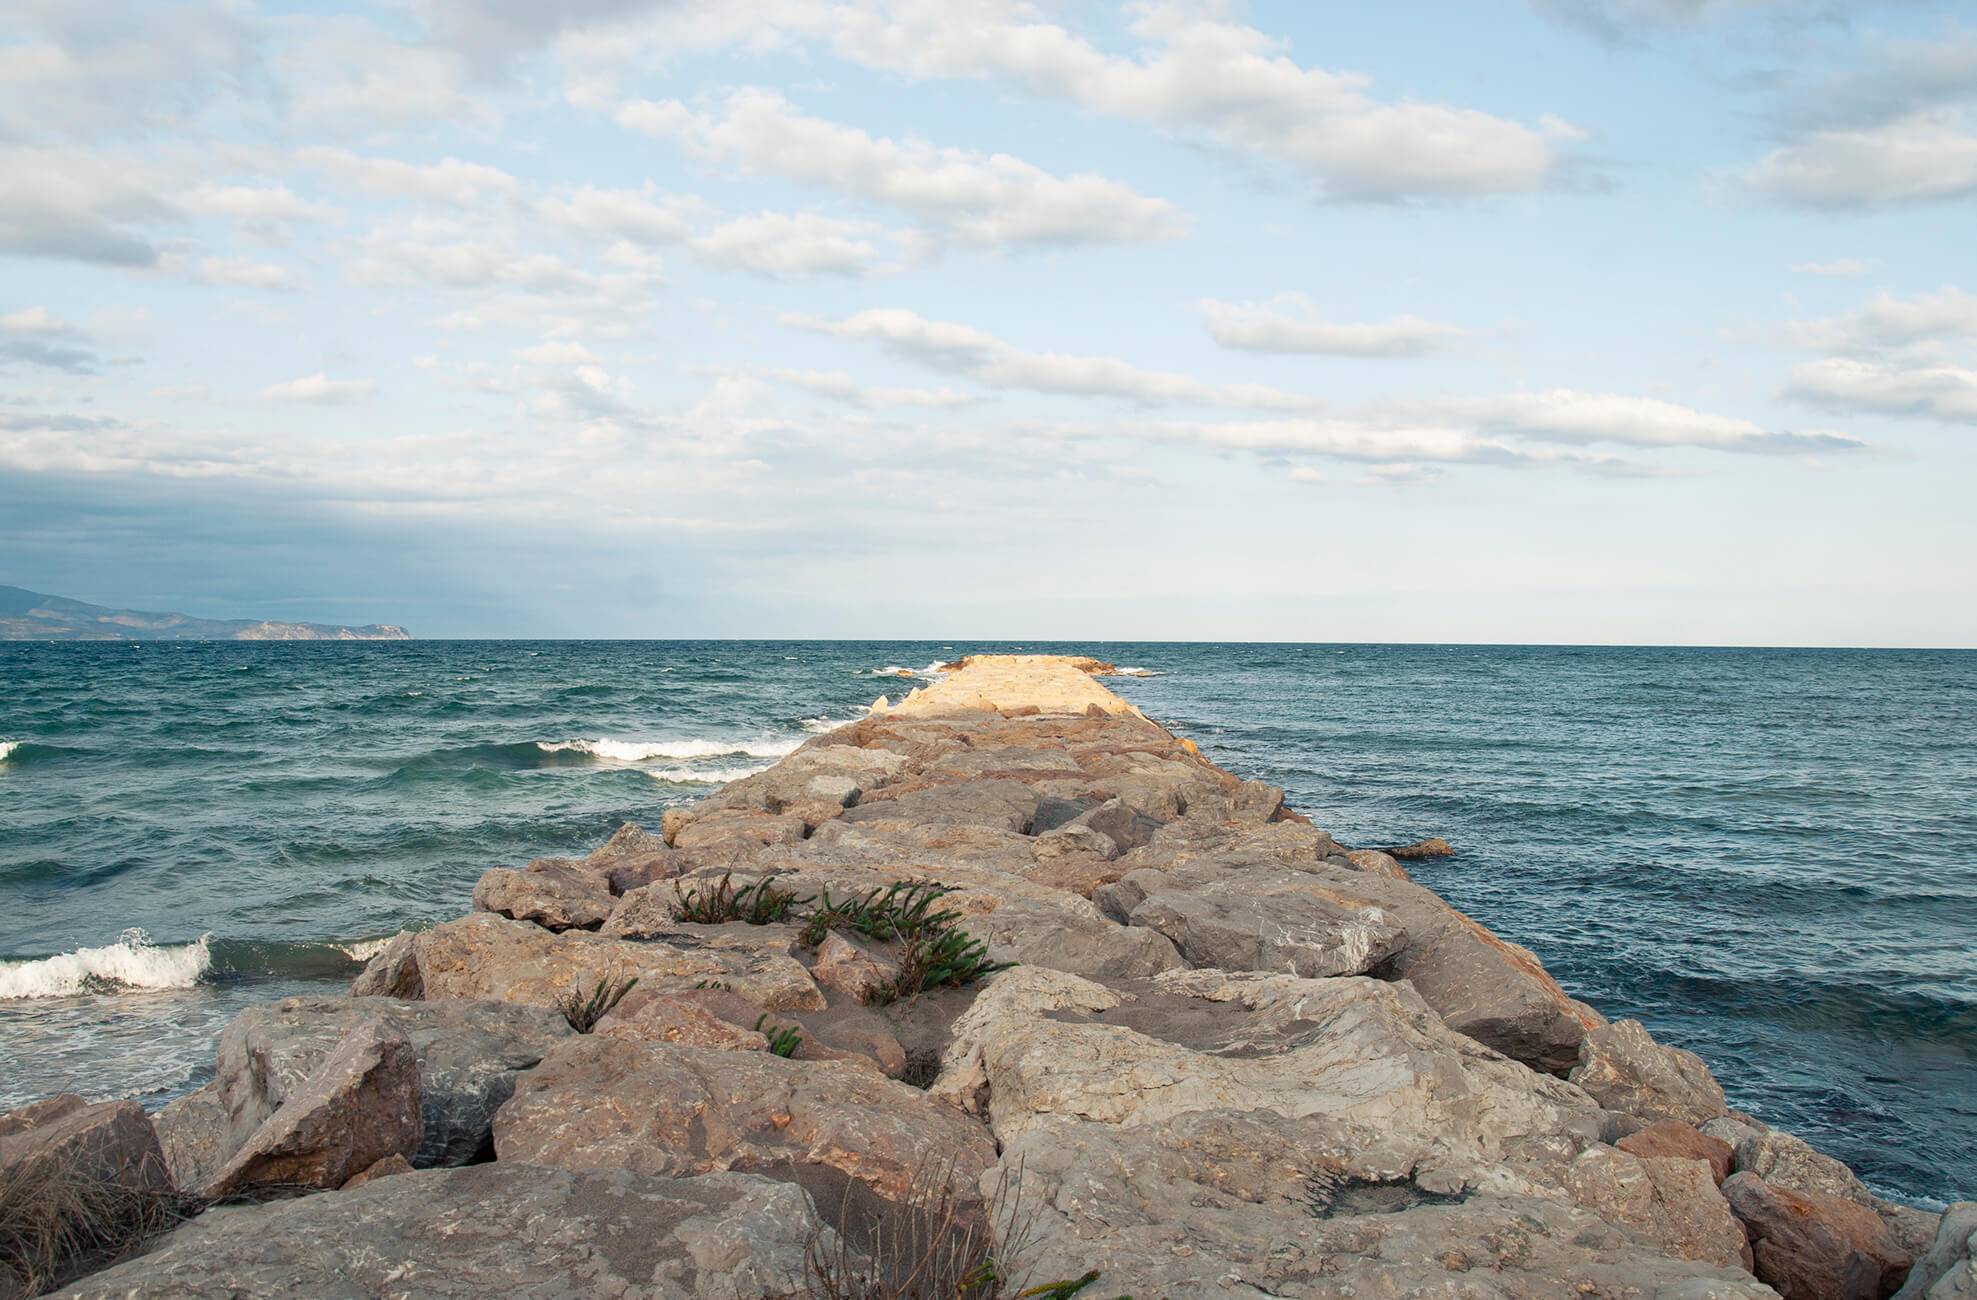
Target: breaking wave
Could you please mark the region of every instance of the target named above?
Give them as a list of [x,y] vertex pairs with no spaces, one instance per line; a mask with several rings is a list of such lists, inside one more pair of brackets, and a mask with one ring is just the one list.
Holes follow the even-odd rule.
[[11,754],[26,742],[13,740],[0,740],[0,762],[6,761]]
[[213,966],[209,935],[187,944],[163,946],[153,945],[142,929],[126,929],[116,944],[80,949],[36,960],[0,963],[0,1000],[60,997],[118,989],[149,990],[190,988]]
[[802,743],[801,739],[765,741],[685,740],[642,742],[604,738],[535,743],[544,752],[577,752],[604,760],[625,763],[643,763],[658,759],[683,760],[740,757],[775,759],[787,755]]

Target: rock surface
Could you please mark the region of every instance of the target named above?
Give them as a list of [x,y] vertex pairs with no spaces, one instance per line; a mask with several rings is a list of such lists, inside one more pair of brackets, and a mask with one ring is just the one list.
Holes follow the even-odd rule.
[[827,1230],[800,1189],[766,1179],[726,1173],[687,1179],[648,1177],[621,1170],[568,1170],[501,1163],[380,1178],[350,1191],[209,1213],[173,1234],[151,1253],[96,1275],[62,1295],[81,1300],[191,1300],[217,1296],[369,1300],[374,1297],[433,1297],[456,1300],[526,1295],[531,1300],[678,1300],[683,1297],[729,1300],[786,1294],[802,1283],[805,1244]]
[[1851,1201],[1822,1193],[1801,1193],[1768,1185],[1756,1174],[1742,1171],[1726,1181],[1722,1191],[1751,1237],[1756,1275],[1789,1300],[1883,1300],[1901,1288],[1913,1261],[1893,1240],[1876,1213]]
[[1577,1063],[1569,1077],[1610,1108],[1651,1120],[1673,1120],[1697,1126],[1724,1115],[1727,1109],[1723,1091],[1700,1058],[1688,1052],[1657,1044],[1638,1021],[1622,1020],[1590,1030],[1581,1042]]
[[1903,1287],[1897,1294],[1898,1300],[1977,1300],[1977,1202],[1964,1201],[1951,1205],[1944,1214],[1933,1242],[1923,1256],[1916,1260]]

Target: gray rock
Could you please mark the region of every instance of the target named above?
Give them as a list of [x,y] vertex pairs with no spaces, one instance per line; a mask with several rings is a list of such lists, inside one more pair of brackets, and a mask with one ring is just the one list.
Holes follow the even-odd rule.
[[1875,1198],[1853,1172],[1841,1162],[1819,1152],[1799,1138],[1775,1129],[1741,1135],[1734,1144],[1733,1167],[1737,1172],[1752,1172],[1770,1185],[1802,1193],[1836,1196],[1862,1206],[1873,1208]]
[[627,863],[665,854],[667,847],[663,839],[632,822],[622,824],[607,842],[588,856],[585,863],[594,869],[607,870]]
[[67,1093],[0,1115],[0,1177],[10,1184],[27,1184],[42,1176],[60,1175],[168,1194],[174,1188],[153,1123],[134,1100],[93,1103]]
[[[535,1065],[555,1043],[573,1034],[562,1014],[552,1009],[483,1001],[404,1001],[389,999],[292,998],[248,1008],[221,1035],[211,1099],[227,1117],[227,1154],[288,1100],[288,1096],[318,1069],[351,1030],[369,1018],[381,1018],[406,1035],[416,1053],[422,1116],[421,1135],[411,1159],[417,1167],[468,1163],[487,1147],[494,1113],[512,1092],[517,1073]],[[204,1147],[194,1160],[211,1162]]]
[[1078,823],[1105,834],[1124,853],[1147,845],[1162,824],[1150,816],[1114,797],[1077,816]]
[[1153,929],[1170,939],[1190,965],[1235,971],[1267,971],[1311,978],[1363,974],[1393,957],[1407,942],[1407,932],[1377,903],[1320,878],[1293,872],[1269,873],[1202,865],[1169,870],[1143,869],[1095,890],[1093,898],[1103,912],[1127,924]]
[[379,996],[406,999],[418,999],[424,996],[423,982],[417,962],[416,944],[417,932],[405,931],[393,937],[372,957],[354,980],[351,989],[351,997]]
[[530,1300],[683,1300],[750,1300],[793,1292],[802,1285],[806,1243],[835,1241],[802,1191],[787,1184],[735,1173],[684,1179],[645,1176],[621,1170],[568,1171],[514,1162],[380,1178],[354,1190],[210,1213],[179,1230],[152,1251],[61,1293],[76,1300],[191,1300],[217,1296],[368,1300],[426,1297],[449,1300],[526,1297]]
[[198,1188],[209,1184],[238,1146],[232,1135],[229,1114],[215,1084],[209,1084],[167,1104],[152,1117],[165,1161],[176,1184],[182,1188]]
[[1906,1281],[1894,1300],[1977,1300],[1977,1202],[1964,1201],[1951,1204],[1944,1214],[1933,1242],[1925,1254],[1916,1260]]
[[1156,930],[1121,926],[1105,918],[1089,901],[1062,893],[1057,899],[1012,898],[1003,900],[991,912],[969,916],[963,926],[970,935],[987,943],[992,961],[1050,968],[1100,980],[1144,978],[1187,965],[1173,943]]
[[1004,779],[966,781],[919,790],[889,799],[863,802],[843,815],[842,821],[852,824],[904,822],[922,825],[958,825],[977,826],[1019,834],[1028,832],[1041,800],[1036,792],[1022,782]]
[[1594,1028],[1581,1041],[1577,1065],[1568,1076],[1606,1106],[1651,1120],[1674,1120],[1697,1126],[1726,1115],[1727,1106],[1722,1089],[1698,1055],[1656,1043],[1639,1021],[1625,1020]]
[[214,1198],[257,1188],[278,1187],[339,1188],[349,1177],[393,1156],[408,1157],[419,1148],[421,1122],[417,1055],[403,1031],[380,1016],[355,1025],[315,1071],[289,1092],[278,1109],[255,1129],[203,1191]]

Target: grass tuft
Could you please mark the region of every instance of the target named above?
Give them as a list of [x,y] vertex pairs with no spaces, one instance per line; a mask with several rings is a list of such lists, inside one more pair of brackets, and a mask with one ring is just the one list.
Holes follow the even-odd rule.
[[723,924],[737,921],[755,925],[778,924],[790,919],[793,909],[812,900],[775,886],[770,878],[736,889],[728,872],[710,891],[684,889],[675,881],[676,899],[671,909],[674,920],[694,924]]
[[768,1049],[775,1057],[792,1058],[802,1042],[802,1035],[794,1026],[764,1026],[768,1018],[765,1013],[759,1017],[753,1026],[756,1032],[763,1033],[768,1041]]
[[615,1007],[638,982],[638,977],[630,977],[620,981],[607,978],[599,981],[586,997],[580,984],[574,985],[559,998],[557,1004],[571,1027],[581,1034],[590,1034],[599,1021]]
[[204,1209],[198,1198],[101,1179],[48,1161],[28,1161],[0,1173],[0,1300],[39,1295],[75,1277],[140,1251],[149,1241]]

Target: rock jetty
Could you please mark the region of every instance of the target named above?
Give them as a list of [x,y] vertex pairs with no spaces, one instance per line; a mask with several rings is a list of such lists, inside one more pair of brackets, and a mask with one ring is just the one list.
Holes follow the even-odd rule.
[[94,1298],[226,1296],[833,1297],[1592,1297],[1972,1297],[1977,1204],[1932,1215],[1878,1199],[1843,1165],[1731,1108],[1704,1061],[1570,998],[1537,960],[1416,885],[1392,853],[1342,846],[1261,781],[1238,779],[1103,687],[1095,660],[990,655],[828,734],[648,829],[627,825],[591,855],[487,871],[466,916],[390,940],[343,997],[293,998],[248,1010],[223,1033],[212,1083],[149,1117],[132,1103],[56,1098],[0,1118],[1,1237],[16,1289]]

